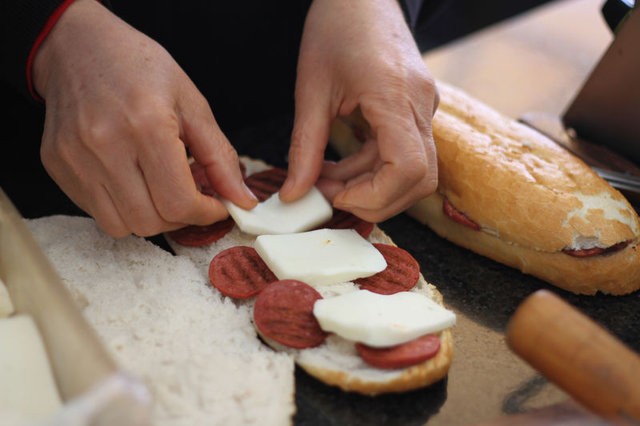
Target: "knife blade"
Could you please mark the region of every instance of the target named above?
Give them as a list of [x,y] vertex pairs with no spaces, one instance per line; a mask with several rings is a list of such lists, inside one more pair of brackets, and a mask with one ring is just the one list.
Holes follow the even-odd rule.
[[536,112],[530,112],[522,115],[518,121],[537,131],[581,159],[615,188],[619,190],[632,201],[640,201],[640,167],[620,155],[601,145],[588,142],[576,136],[571,130],[566,128],[559,117],[551,114]]

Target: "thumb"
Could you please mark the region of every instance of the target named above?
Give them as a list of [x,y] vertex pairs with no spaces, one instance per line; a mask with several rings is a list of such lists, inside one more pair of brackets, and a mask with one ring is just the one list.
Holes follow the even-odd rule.
[[328,141],[332,117],[330,107],[329,91],[320,89],[317,84],[307,84],[303,83],[296,86],[296,109],[288,159],[289,164],[287,178],[280,192],[280,198],[285,202],[293,201],[304,195],[316,182],[320,174],[324,159],[324,154]]

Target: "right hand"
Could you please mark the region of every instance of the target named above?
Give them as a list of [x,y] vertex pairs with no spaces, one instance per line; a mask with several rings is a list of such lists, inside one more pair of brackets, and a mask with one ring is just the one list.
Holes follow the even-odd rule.
[[36,54],[33,70],[34,88],[46,101],[46,115],[41,150],[42,161],[48,172],[60,187],[78,206],[91,215],[105,232],[116,238],[132,234],[147,236],[179,228],[188,224],[204,225],[226,218],[228,213],[221,202],[198,192],[188,165],[185,146],[199,163],[205,167],[210,184],[221,196],[244,208],[252,208],[258,202],[243,181],[236,152],[218,127],[207,101],[168,52],[157,43],[119,19],[95,0],[76,0],[63,14]]

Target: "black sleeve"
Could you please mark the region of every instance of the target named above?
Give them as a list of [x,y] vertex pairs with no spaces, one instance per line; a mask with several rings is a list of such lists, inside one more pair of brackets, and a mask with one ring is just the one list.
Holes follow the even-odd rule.
[[27,96],[30,96],[27,83],[27,64],[30,51],[37,38],[56,9],[62,4],[65,0],[3,0],[0,16],[0,79]]
[[405,17],[412,31],[414,31],[416,26],[419,15],[423,4],[423,0],[400,0],[400,4],[405,15]]
[[[0,81],[16,89],[25,96],[32,97],[28,90],[27,71],[30,52],[54,12],[64,4],[74,0],[1,0],[0,5]],[[110,7],[109,2],[103,1],[104,6]]]

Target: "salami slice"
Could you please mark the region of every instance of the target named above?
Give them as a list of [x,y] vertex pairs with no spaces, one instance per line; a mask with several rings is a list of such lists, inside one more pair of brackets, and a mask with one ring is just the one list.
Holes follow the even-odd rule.
[[190,225],[180,229],[168,232],[169,235],[175,242],[184,246],[197,247],[211,244],[222,238],[234,228],[235,224],[234,219],[230,218],[208,225],[202,226],[194,225]]
[[209,279],[212,285],[225,295],[237,299],[243,299],[253,297],[269,285],[277,280],[277,278],[260,257],[254,248],[246,246],[234,246],[219,253],[211,260],[209,268]]
[[426,335],[405,343],[387,348],[377,348],[368,346],[361,343],[356,343],[356,349],[358,353],[365,362],[370,365],[382,369],[393,369],[410,367],[425,361],[435,356],[438,352],[440,348],[440,338],[436,335]]
[[475,230],[480,230],[480,226],[472,220],[464,213],[459,210],[452,205],[447,198],[443,198],[443,210],[444,214],[456,222],[460,224],[468,227]]
[[323,343],[327,335],[321,328],[313,313],[313,307],[316,301],[323,298],[314,288],[300,281],[294,280],[281,280],[271,284],[258,294],[254,307],[254,322],[259,332],[264,336],[288,347],[299,349],[314,347]]
[[624,241],[605,248],[596,247],[585,249],[563,249],[562,251],[566,254],[575,257],[583,258],[614,253],[615,252],[624,249],[629,243],[628,241]]
[[272,195],[279,191],[285,180],[287,175],[287,170],[280,168],[273,168],[252,174],[245,179],[246,184],[261,202],[266,200]]
[[337,229],[355,229],[362,237],[367,238],[373,230],[374,224],[359,218],[351,213],[343,210],[334,209],[332,218],[330,220],[318,227],[318,229],[322,228]]
[[420,267],[418,263],[412,255],[400,247],[386,244],[376,243],[374,245],[384,257],[387,263],[387,268],[380,272],[372,276],[358,279],[354,281],[361,289],[365,289],[376,293],[388,295],[403,291],[407,291],[414,287],[419,279]]

